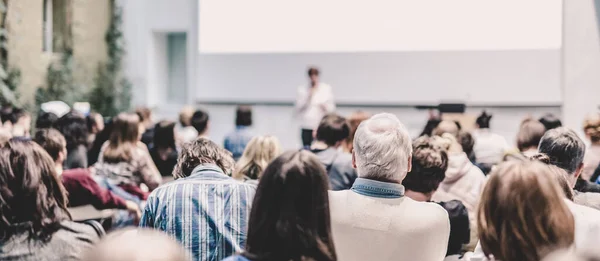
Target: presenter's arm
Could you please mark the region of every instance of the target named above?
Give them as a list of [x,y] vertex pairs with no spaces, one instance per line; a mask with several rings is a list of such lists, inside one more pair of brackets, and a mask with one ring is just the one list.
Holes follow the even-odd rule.
[[326,93],[327,97],[322,105],[322,107],[326,114],[327,113],[333,113],[336,109],[336,107],[335,100],[332,88],[329,85]]
[[304,111],[307,107],[310,101],[311,97],[311,96],[307,89],[301,86],[302,87],[299,87],[297,91],[297,95],[295,105],[296,113],[300,113]]

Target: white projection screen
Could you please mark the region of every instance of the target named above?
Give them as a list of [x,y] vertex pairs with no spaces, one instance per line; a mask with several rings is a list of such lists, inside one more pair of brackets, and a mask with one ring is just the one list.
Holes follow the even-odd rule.
[[522,105],[527,104],[552,105],[561,103],[562,0],[451,0],[199,0],[198,100],[218,102],[290,102],[294,100],[296,87],[307,83],[306,70],[308,66],[318,66],[322,72],[322,81],[333,85],[337,102],[351,104],[429,104],[444,101],[462,101],[472,104]]

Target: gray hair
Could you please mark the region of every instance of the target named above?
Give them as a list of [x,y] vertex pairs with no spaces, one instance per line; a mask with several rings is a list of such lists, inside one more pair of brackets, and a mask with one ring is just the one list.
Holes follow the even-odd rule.
[[554,165],[566,171],[571,175],[575,173],[582,163],[585,155],[585,145],[582,139],[580,139],[574,131],[564,127],[559,127],[561,128],[551,129],[545,133],[541,140],[538,148],[539,152],[547,155],[550,159],[550,164]]
[[369,119],[362,122],[357,129],[354,139],[354,151],[357,168],[357,172],[359,177],[375,179],[376,180],[401,182],[405,177],[409,169],[409,159],[412,153],[412,144],[411,139],[405,127],[394,114],[382,113],[373,116]]
[[193,169],[200,165],[207,164],[212,164],[217,166],[222,169],[225,174],[230,175],[233,171],[235,163],[231,155],[231,153],[222,148],[207,138],[200,137],[194,141],[184,144],[172,174],[175,179],[189,177],[192,173]]

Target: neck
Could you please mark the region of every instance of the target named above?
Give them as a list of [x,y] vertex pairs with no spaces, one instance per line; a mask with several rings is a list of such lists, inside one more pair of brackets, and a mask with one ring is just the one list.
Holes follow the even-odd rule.
[[55,169],[58,176],[61,176],[63,172],[64,171],[62,162],[55,162]]
[[410,190],[406,190],[405,193],[405,195],[412,199],[416,201],[422,202],[426,202],[431,200],[433,193],[429,193],[425,194],[426,193],[417,192]]
[[336,146],[330,146],[325,143],[321,141],[316,141],[311,145],[311,149],[316,150],[322,150],[327,149],[331,147],[336,148]]

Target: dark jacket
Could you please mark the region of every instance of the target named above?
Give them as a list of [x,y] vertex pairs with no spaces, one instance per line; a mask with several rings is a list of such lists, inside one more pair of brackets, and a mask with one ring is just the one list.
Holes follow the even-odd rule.
[[322,163],[327,171],[329,177],[330,189],[335,191],[340,190],[346,190],[351,188],[357,176],[356,170],[352,167],[352,158],[351,154],[338,151],[336,148],[328,148],[324,150],[312,150],[312,151]]
[[465,206],[458,200],[453,200],[445,202],[436,202],[441,206],[447,211],[450,219],[450,229],[451,227],[450,235],[448,243],[448,247],[446,256],[453,255],[457,255],[462,253],[462,248],[463,244],[468,244],[470,240],[470,226],[468,212]]
[[600,185],[578,178],[574,190],[585,193],[587,192],[600,193]]

